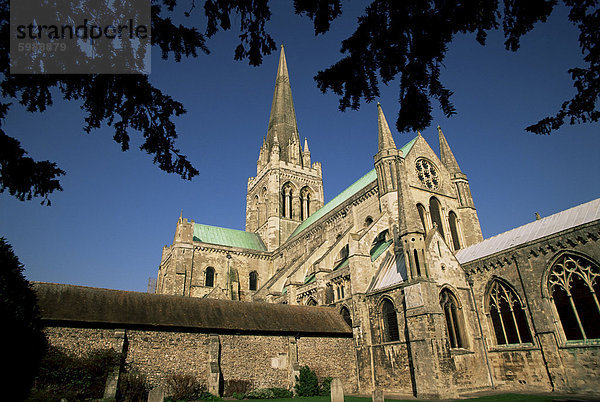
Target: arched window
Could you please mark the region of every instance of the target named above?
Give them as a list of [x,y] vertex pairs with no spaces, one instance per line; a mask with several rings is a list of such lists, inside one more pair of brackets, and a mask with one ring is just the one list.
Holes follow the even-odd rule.
[[301,191],[300,195],[301,207],[300,213],[301,215],[301,220],[303,220],[307,219],[310,215],[311,211],[310,212],[311,193],[309,188],[308,187],[304,187]]
[[387,299],[383,301],[381,308],[381,312],[383,323],[383,328],[384,342],[390,342],[399,340],[399,332],[398,327],[397,316],[395,308],[392,302]]
[[444,235],[441,214],[441,210],[442,208],[440,202],[435,197],[431,197],[430,202],[430,211],[431,219],[433,224],[437,225],[437,229],[442,236]]
[[455,251],[460,249],[461,248],[459,239],[458,224],[458,219],[456,214],[452,211],[451,211],[448,218],[449,222],[450,231],[452,239],[453,246]]
[[367,216],[365,220],[364,226],[366,227],[370,226],[373,222],[373,218],[371,216]]
[[333,287],[331,284],[327,284],[326,289],[326,294],[325,292],[326,300],[326,304],[329,304],[334,302],[335,301],[335,297]]
[[449,289],[443,289],[440,295],[440,304],[445,316],[451,348],[462,348],[466,346],[463,328],[462,316],[457,299]]
[[351,316],[350,312],[348,308],[344,306],[340,311],[340,313],[342,316],[344,320],[348,325],[348,326],[352,327],[352,323]]
[[417,273],[416,271],[417,276],[421,276],[420,264],[419,262],[418,253],[416,249],[414,251],[413,249],[414,260],[416,269]]
[[249,290],[254,291],[256,291],[258,287],[258,275],[256,271],[252,271],[249,275]]
[[597,295],[600,290],[600,283],[598,279],[600,271],[597,265],[586,258],[570,254],[563,254],[553,265],[548,276],[548,288],[559,316],[561,324],[567,340],[583,340],[600,338],[600,306]]
[[489,312],[496,338],[496,343],[499,345],[528,343],[532,342],[531,335],[523,306],[515,292],[508,286],[499,280],[495,280],[490,287],[488,298],[488,304]]
[[214,268],[210,267],[207,267],[205,271],[205,286],[210,287],[214,287],[214,282],[215,272]]
[[282,188],[282,205],[281,216],[292,219],[292,211],[293,189],[291,183],[287,182]]
[[425,207],[422,204],[418,203],[417,206],[418,211],[423,228],[424,232],[427,233],[426,215],[426,211]]
[[306,305],[311,306],[317,306],[317,303],[315,299],[311,297],[307,300]]

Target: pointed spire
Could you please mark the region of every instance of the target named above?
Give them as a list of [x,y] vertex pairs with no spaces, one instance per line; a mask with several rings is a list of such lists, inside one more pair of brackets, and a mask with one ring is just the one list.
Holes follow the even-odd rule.
[[458,164],[454,156],[444,135],[440,126],[437,126],[439,138],[440,154],[440,158],[445,167],[447,168],[450,173],[462,173]]
[[381,107],[381,105],[378,101],[377,105],[378,111],[378,151],[381,151],[385,149],[397,149],[387,122]]
[[[274,93],[268,127],[267,140],[267,147],[272,148],[275,142],[275,137],[279,137],[278,139],[283,146],[280,152],[280,159],[286,161],[290,162],[294,160],[299,161],[301,157],[300,141],[298,131],[287,65],[284,48],[282,44],[281,48]],[[285,146],[291,143],[295,145],[292,147]]]
[[310,152],[309,149],[308,145],[308,141],[306,137],[305,136],[304,148],[303,152]]

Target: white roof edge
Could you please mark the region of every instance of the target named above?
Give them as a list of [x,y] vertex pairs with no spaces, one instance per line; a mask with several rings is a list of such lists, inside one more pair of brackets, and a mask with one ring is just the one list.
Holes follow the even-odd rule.
[[532,222],[484,240],[483,241],[460,250],[456,253],[456,257],[461,264],[476,260],[529,242],[588,223],[598,220],[600,220],[600,198],[596,199]]

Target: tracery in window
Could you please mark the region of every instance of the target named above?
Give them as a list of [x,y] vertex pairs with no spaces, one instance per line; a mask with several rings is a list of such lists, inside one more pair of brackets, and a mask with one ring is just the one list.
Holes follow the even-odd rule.
[[583,340],[600,338],[600,306],[597,294],[600,290],[600,283],[598,279],[600,271],[597,265],[586,258],[566,253],[553,264],[548,277],[548,288],[559,316],[562,327],[567,340]]
[[417,176],[423,185],[429,189],[432,190],[438,189],[439,185],[439,176],[437,171],[433,164],[429,161],[420,157],[415,164],[416,168]]
[[453,293],[448,289],[443,289],[440,294],[440,304],[445,316],[451,348],[462,348],[466,345],[463,328],[462,315],[459,306],[458,301]]
[[495,279],[490,288],[488,298],[488,304],[489,312],[496,338],[497,345],[514,344],[531,343],[532,340],[523,305],[515,292],[507,284]]
[[301,220],[303,220],[307,219],[310,215],[311,214],[310,205],[312,198],[310,189],[308,187],[304,187],[301,191],[300,196],[301,208],[300,212],[301,216]]
[[293,213],[292,202],[294,193],[292,185],[290,182],[286,182],[282,188],[281,197],[282,195],[282,206],[281,215],[286,218],[292,218]]
[[381,308],[381,312],[383,323],[383,332],[384,342],[390,342],[399,340],[399,332],[396,311],[394,306],[391,301],[387,299],[383,301]]

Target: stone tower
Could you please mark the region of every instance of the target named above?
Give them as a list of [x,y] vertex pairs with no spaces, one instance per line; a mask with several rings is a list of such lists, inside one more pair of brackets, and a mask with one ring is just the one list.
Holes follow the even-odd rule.
[[300,223],[323,205],[323,189],[321,164],[317,162],[312,163],[307,138],[304,139],[304,149],[302,149],[297,124],[284,49],[282,45],[267,133],[260,149],[257,164],[257,175],[248,179],[246,214],[246,231],[258,233],[269,251],[273,250],[283,243]]
[[451,180],[457,192],[459,205],[458,210],[458,217],[461,222],[463,237],[465,242],[464,247],[469,246],[482,241],[483,238],[477,212],[474,205],[473,198],[471,194],[470,187],[467,177],[461,170],[443,133],[439,125],[438,130],[441,161],[450,174]]

